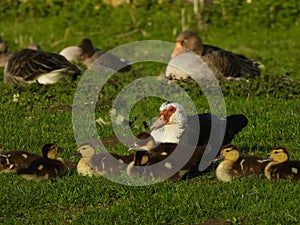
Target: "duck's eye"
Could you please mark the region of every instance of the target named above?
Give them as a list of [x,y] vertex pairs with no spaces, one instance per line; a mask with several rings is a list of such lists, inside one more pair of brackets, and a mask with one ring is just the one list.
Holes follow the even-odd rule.
[[275,151],[274,154],[278,154],[280,152]]

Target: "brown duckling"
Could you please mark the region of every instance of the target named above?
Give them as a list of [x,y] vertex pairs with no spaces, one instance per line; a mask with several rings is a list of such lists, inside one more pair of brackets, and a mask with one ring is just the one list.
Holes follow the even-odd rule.
[[241,157],[240,155],[240,151],[237,146],[236,146],[232,144],[229,144],[222,147],[219,157],[217,157],[215,161],[224,158],[224,159],[218,166],[216,170],[216,175],[219,181],[228,182],[230,181],[235,177],[250,175],[256,175],[263,174],[265,166],[268,164],[261,159],[261,158],[254,156],[247,156]]
[[231,52],[215,46],[208,45],[204,45],[201,40],[199,36],[195,33],[190,31],[184,31],[178,35],[176,39],[176,44],[172,54],[172,58],[176,56],[187,51],[193,52],[203,60],[213,72],[217,79],[242,77],[247,76],[253,77],[257,76],[261,73],[259,68],[260,64],[242,55]]
[[[161,143],[155,146],[155,142],[152,136],[149,133],[143,132],[136,136],[137,138],[135,146],[138,150],[135,155],[134,161],[130,163],[127,169],[127,175],[140,175],[147,176],[151,178],[168,178],[169,180],[176,181],[180,180],[187,174],[192,171],[198,170],[199,164],[205,151],[206,150],[210,150],[210,148],[205,146],[199,146],[195,147],[195,149],[190,146],[184,145],[179,145],[172,143]],[[193,152],[190,159],[181,167],[176,171],[172,171],[176,168],[182,163],[179,159],[178,156],[174,158],[167,158],[174,152],[177,147],[179,148],[176,154],[186,154],[186,151],[190,151],[193,150]],[[162,168],[160,167],[155,168],[155,167],[148,168],[147,166],[154,165],[163,161],[165,160]],[[145,168],[135,168],[135,166],[145,166]]]
[[125,156],[119,155],[115,153],[101,152],[103,153],[96,154],[96,150],[94,146],[90,143],[84,143],[79,146],[75,155],[81,155],[81,159],[79,161],[77,165],[77,172],[82,175],[85,176],[112,174],[118,175],[121,171],[125,169],[130,162],[134,160],[134,154],[129,155]]
[[66,167],[64,162],[61,158],[57,158],[57,153],[62,151],[62,149],[55,146],[57,145],[50,143],[45,145],[44,145],[42,149],[42,155],[43,157],[38,158],[31,163],[27,168],[22,168],[17,170],[17,174],[27,180],[41,181],[48,180],[52,180],[63,175],[66,171]]
[[41,155],[22,150],[13,150],[11,151],[5,152],[1,151],[0,159],[1,161],[1,168],[0,166],[2,172],[17,172],[18,169],[25,168],[29,166],[33,161],[39,158],[41,158]]
[[276,147],[270,150],[269,156],[265,161],[268,163],[264,171],[265,175],[268,179],[272,179],[276,180],[281,179],[285,179],[300,180],[300,161],[290,160],[289,161],[290,157],[289,154],[286,148],[284,147]]

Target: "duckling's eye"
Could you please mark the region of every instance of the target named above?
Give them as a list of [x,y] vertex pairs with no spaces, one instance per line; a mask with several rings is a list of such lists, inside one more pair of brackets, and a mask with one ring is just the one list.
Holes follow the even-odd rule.
[[275,151],[274,154],[278,154],[280,152]]
[[230,150],[226,150],[226,152],[230,152]]

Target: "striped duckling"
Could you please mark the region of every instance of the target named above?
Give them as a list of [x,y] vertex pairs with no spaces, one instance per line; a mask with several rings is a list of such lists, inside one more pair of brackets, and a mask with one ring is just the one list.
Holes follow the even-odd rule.
[[96,155],[96,149],[92,144],[87,142],[82,144],[79,146],[75,155],[81,155],[81,159],[79,161],[77,165],[77,172],[82,175],[85,176],[101,175],[108,174],[113,174],[118,175],[121,171],[125,169],[130,162],[134,160],[134,154],[124,156],[113,153],[103,152]]
[[45,145],[44,145],[42,149],[42,157],[36,159],[26,168],[22,168],[17,170],[17,174],[27,180],[40,181],[48,180],[52,180],[63,175],[66,171],[66,167],[64,162],[63,159],[57,157],[57,153],[62,151],[62,149],[55,146],[57,145],[50,143]]
[[[174,143],[161,143],[156,146],[154,139],[149,133],[143,132],[136,136],[137,138],[135,146],[138,150],[135,155],[134,161],[130,163],[127,169],[127,175],[140,175],[147,176],[151,178],[168,178],[169,180],[176,181],[183,179],[183,177],[192,171],[198,170],[198,166],[206,149],[210,151],[210,147],[202,146],[193,147],[185,145],[178,145]],[[192,151],[193,151],[191,158],[180,167],[177,172],[173,169],[181,164],[181,154],[185,155],[187,151]],[[165,163],[163,164],[163,168],[157,167],[156,169],[155,167],[147,168],[147,166],[154,165],[163,161],[165,159]],[[178,147],[175,158],[168,158],[174,151]],[[137,166],[145,166],[145,168],[134,168]]]
[[272,179],[276,180],[281,179],[285,179],[300,180],[300,161],[290,160],[289,161],[290,157],[289,154],[286,148],[284,147],[276,147],[270,150],[269,156],[265,161],[268,163],[264,171],[265,175],[268,179]]
[[264,160],[258,157],[254,156],[248,156],[240,157],[240,151],[236,145],[229,144],[222,147],[219,157],[217,157],[215,161],[222,159],[225,159],[217,166],[216,173],[217,179],[221,181],[226,182],[232,181],[233,178],[236,177],[251,175],[258,175],[264,173],[264,169],[267,164]]
[[33,161],[39,158],[41,158],[41,156],[37,154],[22,150],[14,150],[6,152],[3,152],[1,146],[0,161],[1,165],[0,167],[0,171],[3,172],[17,172],[18,169],[25,168],[29,166]]
[[4,83],[14,84],[18,85],[27,83],[28,84],[37,82],[41,84],[53,84],[58,82],[67,78],[76,78],[76,76],[81,74],[81,71],[73,64],[67,60],[61,55],[55,53],[47,52],[43,52],[39,46],[33,43],[31,43],[28,48],[24,49],[19,52],[15,53],[10,59],[6,65],[4,69]]
[[97,62],[101,65],[114,70],[116,71],[123,72],[129,71],[131,68],[130,64],[126,59],[122,58],[121,58],[111,53],[103,51],[99,49],[94,47],[92,42],[89,38],[84,38],[80,44],[79,46],[71,46],[67,47],[62,50],[61,50],[59,54],[64,56],[67,60],[72,61],[76,61],[81,63],[88,67],[90,67],[97,59]]

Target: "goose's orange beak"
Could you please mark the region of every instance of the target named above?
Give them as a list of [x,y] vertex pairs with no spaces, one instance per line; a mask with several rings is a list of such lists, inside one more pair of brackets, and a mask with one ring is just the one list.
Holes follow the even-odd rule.
[[172,53],[171,57],[173,58],[178,55],[184,52],[184,48],[180,42],[176,42],[175,47]]

